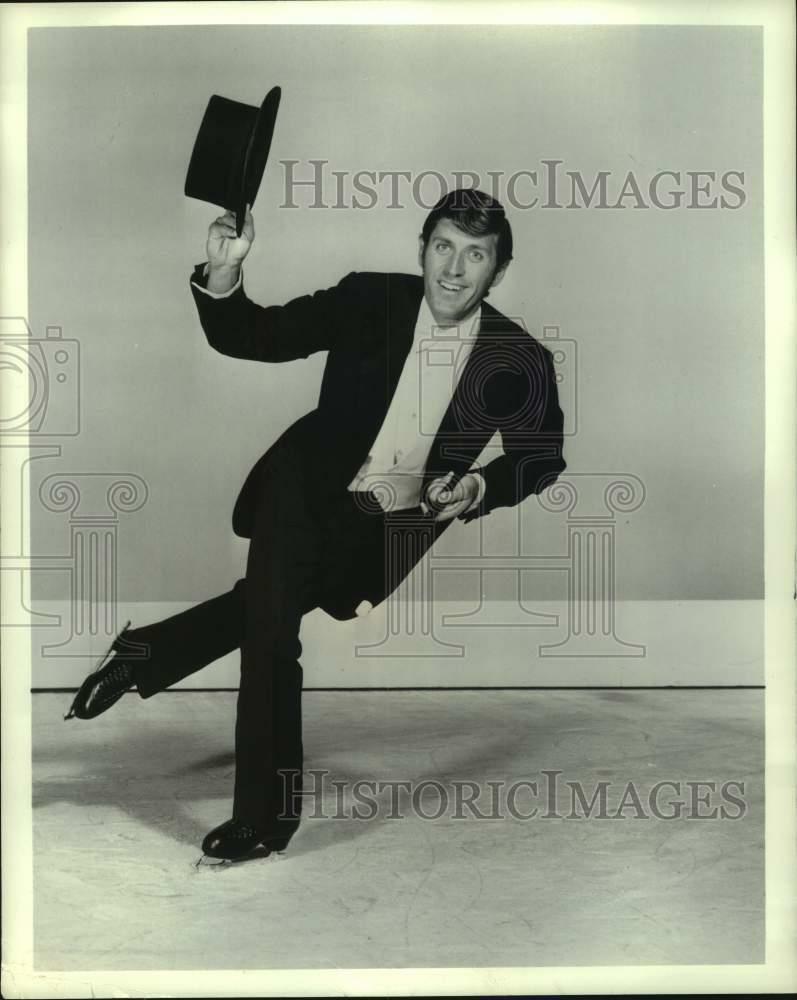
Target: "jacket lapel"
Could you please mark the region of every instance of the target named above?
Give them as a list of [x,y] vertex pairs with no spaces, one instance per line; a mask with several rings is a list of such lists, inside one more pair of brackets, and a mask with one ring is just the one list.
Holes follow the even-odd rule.
[[445,474],[452,469],[459,477],[471,466],[494,433],[494,421],[490,419],[489,400],[485,399],[484,390],[488,374],[495,372],[508,330],[506,317],[483,301],[480,328],[451,400],[441,421],[428,458],[425,471],[426,481]]
[[360,357],[357,384],[357,427],[369,447],[374,440],[387,413],[412,344],[423,288],[421,278],[395,275],[388,278],[384,300],[373,314],[374,329],[369,332],[367,344]]
[[385,414],[395,392],[402,371],[412,345],[414,334],[423,293],[423,283],[420,277],[411,283],[396,281],[388,281],[388,300],[386,304],[387,346],[386,399]]

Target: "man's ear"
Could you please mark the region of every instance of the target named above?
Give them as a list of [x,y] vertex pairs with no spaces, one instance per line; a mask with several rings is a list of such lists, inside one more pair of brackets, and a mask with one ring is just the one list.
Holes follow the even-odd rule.
[[500,268],[496,270],[490,285],[490,288],[497,286],[502,280],[504,276],[509,265],[509,263],[507,260]]
[[424,254],[424,243],[422,235],[419,235],[418,263],[422,271],[424,264],[423,260]]

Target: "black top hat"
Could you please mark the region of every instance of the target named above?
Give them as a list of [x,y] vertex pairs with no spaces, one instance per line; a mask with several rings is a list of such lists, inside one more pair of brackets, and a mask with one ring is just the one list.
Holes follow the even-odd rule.
[[259,108],[214,95],[210,99],[198,132],[186,176],[184,195],[220,206],[236,213],[236,229],[239,237],[243,228],[247,203],[253,205],[268,158],[281,92],[280,87],[275,86],[268,93]]

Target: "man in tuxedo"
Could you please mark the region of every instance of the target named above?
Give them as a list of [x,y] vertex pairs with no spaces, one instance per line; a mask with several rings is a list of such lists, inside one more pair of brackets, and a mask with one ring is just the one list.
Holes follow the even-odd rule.
[[[236,766],[232,818],[206,835],[202,850],[213,859],[240,860],[259,850],[282,850],[300,823],[302,770],[300,624],[303,614],[318,606],[340,621],[364,614],[390,595],[455,517],[468,521],[515,504],[550,485],[562,471],[562,421],[551,354],[536,339],[485,302],[489,291],[501,281],[512,258],[512,231],[501,204],[477,190],[456,190],[443,197],[424,220],[417,256],[423,276],[361,272],[346,275],[335,287],[263,308],[248,298],[243,287],[243,263],[255,237],[250,211],[239,238],[231,211],[216,219],[208,229],[207,260],[193,269],[191,288],[204,334],[214,350],[238,358],[277,364],[328,351],[317,407],[292,425],[253,466],[233,511],[233,531],[250,540],[245,577],[226,593],[154,625],[122,630],[104,663],[82,684],[70,714],[91,719],[109,708],[133,685],[145,699],[238,647],[242,654],[235,734]],[[475,462],[496,430],[504,452],[481,468]]]

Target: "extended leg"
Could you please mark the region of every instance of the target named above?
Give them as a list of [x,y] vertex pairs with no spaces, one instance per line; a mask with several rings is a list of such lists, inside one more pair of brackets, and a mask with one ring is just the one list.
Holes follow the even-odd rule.
[[243,636],[245,605],[245,581],[241,579],[227,592],[156,623],[127,631],[125,635],[131,642],[144,644],[150,652],[145,659],[136,660],[135,678],[138,691],[142,697],[147,698],[167,688],[239,647]]
[[65,718],[94,718],[116,704],[126,691],[135,685],[142,697],[149,697],[235,649],[240,643],[243,630],[244,581],[240,580],[231,591],[154,624],[134,629],[126,629],[116,638],[102,664],[86,678],[80,687]]

